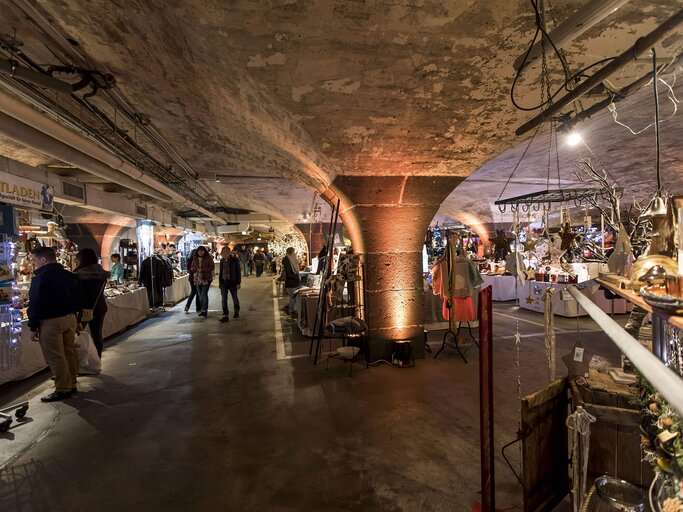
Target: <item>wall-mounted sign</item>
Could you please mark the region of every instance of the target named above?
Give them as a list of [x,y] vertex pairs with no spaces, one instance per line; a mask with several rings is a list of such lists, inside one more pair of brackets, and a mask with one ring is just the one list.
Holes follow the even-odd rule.
[[46,211],[53,211],[54,191],[52,186],[44,184],[3,172],[0,172],[0,202],[2,202],[19,205],[28,208],[40,209]]

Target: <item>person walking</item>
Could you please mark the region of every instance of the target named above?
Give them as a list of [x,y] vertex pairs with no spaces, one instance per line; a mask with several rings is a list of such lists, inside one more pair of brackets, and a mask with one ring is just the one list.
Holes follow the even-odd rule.
[[79,278],[57,262],[54,249],[47,247],[39,247],[33,254],[35,270],[29,290],[28,321],[32,340],[39,342],[45,360],[55,376],[55,391],[41,398],[42,402],[52,402],[69,398],[77,389],[77,379],[78,361],[75,345],[75,339],[77,328],[77,313],[79,313]]
[[103,347],[103,325],[107,310],[106,298],[103,293],[110,273],[105,271],[98,262],[98,258],[95,252],[89,248],[84,248],[78,252],[76,256],[79,265],[73,270],[79,279],[80,287],[80,305],[82,311],[92,310],[92,319],[79,318],[82,328],[89,326],[91,336],[98,354],[101,358]]
[[196,256],[196,249],[193,249],[188,256],[186,264],[188,271],[191,290],[190,294],[187,299],[184,309],[185,313],[189,313],[189,310],[192,303],[193,299],[197,299],[195,301],[196,312],[199,313],[201,312],[200,306],[199,299],[197,295],[197,288],[194,282],[194,278],[193,263]]
[[194,283],[197,289],[197,300],[199,304],[200,311],[199,316],[206,318],[208,315],[208,294],[213,278],[215,267],[213,259],[209,254],[207,250],[204,246],[199,246],[192,264]]
[[240,305],[237,292],[241,286],[241,265],[240,260],[237,254],[234,250],[231,251],[228,247],[224,247],[221,252],[220,268],[219,273],[219,283],[221,294],[223,317],[219,320],[223,322],[229,322],[228,291],[232,297],[234,312],[234,318],[239,318]]
[[288,304],[285,308],[285,311],[289,314],[295,314],[294,303],[294,292],[300,285],[299,264],[293,247],[289,247],[286,251],[286,255],[283,259],[282,263],[284,279],[284,284],[288,294],[289,300]]
[[258,249],[256,249],[253,259],[254,264],[256,273],[256,277],[259,278],[263,273],[264,268],[266,259],[263,253]]
[[238,253],[240,261],[242,266],[243,276],[246,277],[249,275],[249,254],[246,245],[241,245],[241,249]]

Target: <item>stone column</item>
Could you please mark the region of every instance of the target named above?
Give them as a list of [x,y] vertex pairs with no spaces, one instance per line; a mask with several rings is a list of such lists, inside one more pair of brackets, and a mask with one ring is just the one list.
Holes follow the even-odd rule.
[[399,176],[372,177],[358,176],[338,176],[331,188],[342,201],[341,216],[351,235],[355,251],[365,254],[366,275],[365,279],[366,319],[370,329],[371,356],[373,360],[390,356],[394,340],[413,339],[413,350],[417,357],[423,357],[424,297],[422,278],[422,251],[427,228],[443,201],[463,178],[426,176],[403,177]]

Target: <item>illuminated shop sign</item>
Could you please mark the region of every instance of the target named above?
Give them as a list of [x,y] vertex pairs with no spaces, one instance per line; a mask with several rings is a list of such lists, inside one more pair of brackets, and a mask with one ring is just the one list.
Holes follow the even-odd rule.
[[0,172],[0,202],[14,204],[29,208],[40,209],[46,211],[53,211],[54,191],[52,186],[44,184],[3,172]]

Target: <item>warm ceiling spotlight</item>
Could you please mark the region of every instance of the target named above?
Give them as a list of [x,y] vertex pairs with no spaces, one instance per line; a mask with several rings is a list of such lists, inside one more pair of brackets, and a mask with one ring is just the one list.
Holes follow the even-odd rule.
[[257,241],[261,241],[262,239],[263,238],[259,237],[258,236]]
[[582,142],[582,140],[581,136],[578,132],[574,131],[570,131],[572,132],[569,132],[566,138],[566,142],[571,146],[575,146]]
[[216,173],[215,178],[215,182],[217,183],[221,183],[221,179],[220,178]]
[[242,235],[247,235],[247,231],[242,231]]

